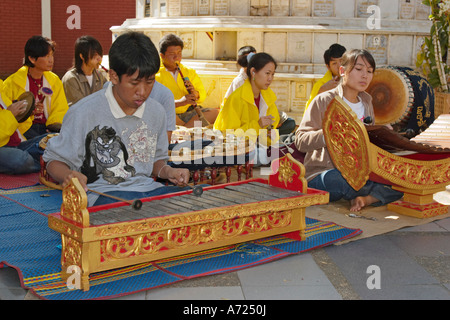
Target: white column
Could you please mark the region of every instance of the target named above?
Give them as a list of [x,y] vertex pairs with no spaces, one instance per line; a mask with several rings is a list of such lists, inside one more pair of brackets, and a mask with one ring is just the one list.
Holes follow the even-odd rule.
[[42,32],[42,36],[47,37],[51,39],[51,0],[41,0],[41,18]]

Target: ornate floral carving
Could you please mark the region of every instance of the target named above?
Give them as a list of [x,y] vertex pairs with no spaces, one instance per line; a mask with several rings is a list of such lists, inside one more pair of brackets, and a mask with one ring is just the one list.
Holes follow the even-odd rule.
[[375,171],[378,175],[388,179],[394,183],[410,189],[433,189],[444,186],[450,181],[450,161],[446,160],[428,161],[421,161],[409,159],[393,155],[377,147],[377,153],[376,157],[377,161],[377,167]]
[[220,241],[229,238],[233,238],[245,234],[251,234],[276,228],[281,228],[290,225],[292,218],[292,210],[282,212],[273,212],[253,217],[236,218],[218,222],[187,226],[155,232],[133,236],[125,236],[101,241],[102,262],[117,259],[124,259],[131,256],[151,254],[163,250],[194,246],[204,243]]
[[363,124],[359,121],[356,121],[356,116],[341,98],[337,97],[329,104],[326,112],[323,126],[324,136],[330,156],[335,166],[341,173],[350,185],[357,191],[364,186],[368,179],[370,174],[369,157],[367,151],[368,136]]
[[81,266],[82,247],[81,243],[63,234],[62,235],[61,237],[62,241],[62,251],[61,262],[63,266],[67,266],[74,265]]
[[293,177],[296,173],[294,169],[293,168],[293,163],[288,159],[290,158],[286,157],[284,159],[280,159],[279,167],[278,170],[279,170],[278,177],[279,181],[285,184],[286,188],[288,185],[288,183],[292,183],[293,181]]

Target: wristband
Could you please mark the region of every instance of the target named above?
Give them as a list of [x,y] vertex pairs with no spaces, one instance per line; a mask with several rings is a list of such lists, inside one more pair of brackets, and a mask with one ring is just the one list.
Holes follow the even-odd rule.
[[171,167],[167,164],[166,164],[162,166],[159,171],[157,175],[158,178],[162,178],[160,175],[160,174],[164,167],[168,166]]

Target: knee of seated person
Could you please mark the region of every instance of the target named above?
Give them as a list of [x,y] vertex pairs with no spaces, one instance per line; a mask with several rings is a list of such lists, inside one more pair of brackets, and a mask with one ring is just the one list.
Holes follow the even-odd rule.
[[11,174],[25,174],[30,173],[39,172],[40,168],[40,164],[36,161],[35,161],[31,155],[26,155],[28,156],[25,156],[21,159],[17,159],[17,162],[14,163],[11,169]]

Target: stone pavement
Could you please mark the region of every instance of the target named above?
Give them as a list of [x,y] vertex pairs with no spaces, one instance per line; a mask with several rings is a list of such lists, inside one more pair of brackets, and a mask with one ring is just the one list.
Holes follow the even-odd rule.
[[[400,300],[450,300],[450,217],[420,226],[405,228],[392,232],[339,245],[333,245],[240,271],[183,281],[176,284],[118,298],[118,300],[293,300],[375,300],[379,299]],[[15,269],[9,267],[0,269],[0,300],[19,300],[38,299],[21,287],[18,275]]]

